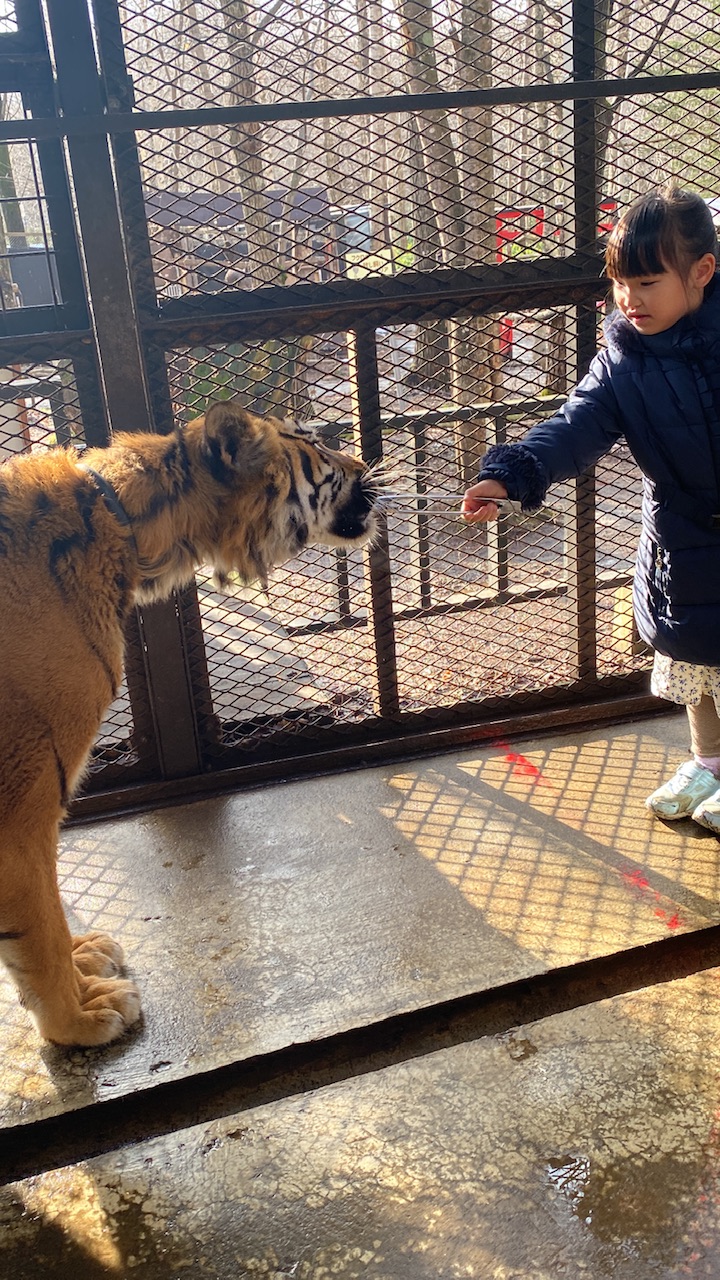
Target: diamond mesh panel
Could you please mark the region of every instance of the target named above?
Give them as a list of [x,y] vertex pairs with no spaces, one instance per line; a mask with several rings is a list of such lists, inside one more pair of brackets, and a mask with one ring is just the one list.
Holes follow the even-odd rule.
[[[398,0],[394,5],[340,3],[329,9],[317,0],[296,7],[288,3],[256,4],[242,0],[185,1],[147,6],[121,5],[126,52],[138,107],[148,110],[178,106],[232,105],[253,99],[263,102],[461,89],[482,74],[486,84],[551,83],[572,77],[572,7],[570,0],[499,4],[489,0],[431,4],[429,0]],[[712,70],[716,67],[716,10],[712,0],[628,0],[598,7],[598,78]]]
[[[44,187],[37,143],[22,141],[0,142],[0,312],[22,307],[59,305],[61,299],[53,240],[51,211]],[[0,120],[28,119],[29,113],[23,110],[19,95],[0,94]],[[0,32],[5,29],[0,13]]]
[[237,398],[252,412],[332,423],[347,416],[350,410],[349,362],[347,340],[344,334],[322,334],[298,338],[271,338],[253,343],[200,347],[172,353],[168,362],[168,377],[175,416],[185,421],[203,412],[212,399]]
[[551,509],[531,517],[508,512],[496,526],[468,528],[458,517],[460,495],[476,476],[480,458],[492,442],[516,439],[561,402],[556,394],[571,362],[574,322],[564,309],[493,318],[450,320],[389,330],[380,340],[381,406],[398,416],[398,426],[386,426],[384,454],[406,478],[405,487],[431,493],[426,501],[393,504],[386,519],[394,579],[393,594],[401,709],[418,710],[564,684],[576,677],[576,616],[567,530],[569,497],[565,486],[554,489]]
[[356,722],[372,714],[377,701],[373,639],[369,625],[366,574],[362,555],[312,549],[277,573],[267,598],[254,591],[237,600],[215,592],[207,579],[199,579],[200,605],[214,715],[219,719],[222,745],[257,749],[268,738],[287,740],[320,728]]
[[[393,597],[398,616],[398,657],[405,706],[436,705],[554,687],[578,678],[578,532],[573,485],[555,485],[542,512],[528,516],[508,509],[496,526],[470,529],[457,519],[458,497],[475,478],[479,463],[489,444],[520,439],[528,428],[554,413],[577,376],[574,313],[558,308],[485,319],[439,322],[393,329],[380,336],[381,405],[397,415],[398,427],[386,426],[385,453],[411,482],[433,493],[427,502],[397,504],[388,517],[388,534],[394,577]],[[647,655],[634,630],[631,606],[631,581],[640,523],[641,487],[639,470],[623,443],[597,465],[595,518],[598,627],[596,656],[598,675],[615,675],[649,665]],[[383,366],[383,340],[391,345],[390,359]],[[449,404],[462,407],[463,418],[454,418]],[[592,508],[579,518],[592,525]],[[482,397],[490,387],[494,405]],[[419,615],[402,621],[403,612]],[[583,589],[593,591],[589,576]]]
[[[580,107],[564,102],[338,117],[153,132],[140,137],[140,157],[159,294],[166,296],[344,277],[356,278],[476,263],[565,255],[610,223],[617,205],[671,172],[715,195],[706,160],[719,126],[716,91],[600,100]],[[127,55],[137,106],[185,108],[424,92],[493,86],[560,82],[573,78],[571,4],[500,6],[479,0],[460,5],[398,0],[392,6],[269,6],[234,1],[226,4],[156,5],[149,10],[122,8]],[[716,67],[715,1],[666,0],[658,5],[624,3],[597,9],[596,77],[706,72]],[[575,144],[588,161],[574,169]]]
[[[460,497],[490,443],[515,439],[562,404],[564,389],[576,376],[574,310],[557,308],[508,316],[443,320],[385,327],[376,332],[383,454],[396,491],[430,496],[396,499],[385,516],[401,712],[560,688],[579,678],[579,592],[597,594],[599,674],[616,674],[648,664],[634,634],[628,600],[640,504],[637,469],[623,446],[603,461],[598,471],[596,564],[585,584],[579,577],[579,529],[594,513],[576,511],[573,485],[556,486],[546,508],[531,517],[508,509],[496,526],[469,528],[458,517]],[[235,598],[218,593],[207,577],[200,578],[200,602],[213,713],[221,744],[255,746],[270,734],[291,737],[311,729],[353,723],[378,713],[379,691],[366,556],[314,549],[276,572],[269,599],[254,591]],[[178,414],[190,417],[215,395],[238,395],[259,412],[292,412],[317,422],[342,446],[351,446],[356,433],[352,393],[356,373],[352,350],[341,333],[314,338],[194,349],[170,356],[169,375]]]
[[464,88],[479,71],[496,84],[516,83],[518,66],[534,80],[552,81],[569,75],[571,11],[570,2],[532,4],[532,21],[515,5],[498,5],[489,0],[473,0],[461,10],[457,4],[430,5],[429,0],[400,0],[392,6],[369,2],[337,4],[330,9],[318,0],[296,6],[284,3],[255,4],[237,0],[155,4],[144,12],[128,5],[121,6],[127,57],[138,106],[148,110],[177,105],[181,97],[184,106],[231,105],[253,99],[269,102]]
[[57,445],[77,444],[81,448],[85,440],[73,365],[70,360],[54,360],[46,363],[22,364],[0,367],[0,461],[4,461],[11,455],[30,451],[42,452]]
[[[158,293],[163,297],[217,293],[223,290],[396,275],[405,271],[565,254],[573,247],[572,198],[572,115],[566,103],[557,109],[549,151],[545,109],[496,110],[492,156],[486,122],[477,110],[447,117],[444,123],[418,116],[287,122],[254,128],[252,136],[236,128],[215,126],[141,135],[139,151]],[[523,168],[518,174],[518,140],[523,139]]]
[[[667,176],[674,175],[685,185],[692,187],[711,200],[720,195],[720,186],[713,166],[708,164],[708,157],[713,155],[720,122],[720,101],[716,91],[674,93],[661,97],[650,93],[638,100],[618,101],[601,136],[601,142],[606,140],[605,163],[605,190],[620,194],[624,205]],[[708,46],[708,54],[717,47],[717,35]],[[678,65],[663,67],[666,72],[680,70]],[[717,51],[713,68],[717,70]]]
[[[217,745],[256,749],[266,737],[288,739],[317,727],[357,721],[372,713],[377,701],[373,636],[370,623],[365,553],[312,548],[274,574],[268,599],[258,590],[219,593],[207,574],[197,576],[204,641],[190,655],[191,665],[206,664]],[[315,422],[337,447],[352,448],[353,429],[348,347],[345,334],[326,334],[299,340],[269,340],[264,343],[201,348],[173,354],[169,360],[169,379],[178,416],[187,418],[201,411],[213,396],[236,396],[259,413],[291,414]]]

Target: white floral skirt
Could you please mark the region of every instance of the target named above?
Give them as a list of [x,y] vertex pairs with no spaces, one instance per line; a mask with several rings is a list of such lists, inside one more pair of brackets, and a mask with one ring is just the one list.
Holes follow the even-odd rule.
[[674,660],[655,652],[651,679],[651,693],[678,704],[697,705],[705,693],[713,698],[718,716],[720,716],[720,667],[699,665]]

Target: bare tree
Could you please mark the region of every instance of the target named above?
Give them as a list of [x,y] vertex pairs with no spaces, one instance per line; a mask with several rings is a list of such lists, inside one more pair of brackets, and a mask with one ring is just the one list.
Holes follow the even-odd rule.
[[[487,108],[472,108],[461,113],[458,147],[458,163],[462,179],[467,254],[472,262],[490,263],[494,260],[496,243],[495,220],[496,199],[494,174],[493,112]],[[497,351],[497,323],[486,318],[472,317],[453,321],[449,327],[450,366],[453,400],[462,405],[477,403],[481,399],[495,400],[499,393],[499,371]],[[454,40],[460,87],[488,88],[492,74],[492,0],[463,0],[459,30]],[[456,434],[460,475],[463,484],[473,482],[477,469],[477,460],[487,444],[484,425],[481,419],[458,423]]]
[[[667,37],[681,9],[681,0],[668,0],[659,3],[654,0],[598,0],[598,36],[596,46],[596,73],[598,78],[620,78],[641,76],[662,54],[667,46]],[[615,191],[621,177],[619,170],[620,151],[617,142],[624,125],[630,119],[635,120],[642,107],[630,100],[608,98],[599,100],[597,111],[597,171],[608,195]],[[646,176],[652,178],[657,170],[654,155]],[[684,29],[678,36],[682,44],[686,44],[686,33]],[[637,159],[634,155],[633,162],[637,172]]]
[[[263,165],[261,127],[257,122],[247,122],[233,126],[229,131],[242,195],[249,254],[248,267],[258,282],[269,284],[277,281],[279,272],[276,240],[269,225],[268,206],[268,185]],[[244,0],[229,0],[223,10],[228,40],[230,87],[233,98],[240,104],[251,104],[257,100],[254,65],[255,45],[249,20],[248,7]]]

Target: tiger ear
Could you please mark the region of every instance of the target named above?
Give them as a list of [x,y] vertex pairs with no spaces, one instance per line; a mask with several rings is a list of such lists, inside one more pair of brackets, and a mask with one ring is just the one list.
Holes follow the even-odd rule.
[[240,475],[251,477],[264,469],[270,456],[263,420],[250,414],[234,401],[221,401],[213,404],[207,409],[204,417],[203,450],[214,478],[226,482]]

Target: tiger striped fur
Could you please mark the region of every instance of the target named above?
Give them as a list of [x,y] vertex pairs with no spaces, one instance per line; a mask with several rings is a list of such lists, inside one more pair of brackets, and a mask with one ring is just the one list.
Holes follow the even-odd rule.
[[107,449],[63,450],[15,458],[0,467],[0,721],[4,729],[0,757],[0,955],[41,1035],[54,1043],[97,1046],[113,1040],[140,1017],[137,986],[121,976],[121,946],[101,932],[72,938],[60,902],[55,866],[59,824],[81,779],[103,715],[119,689],[123,666],[123,625],[133,604],[155,601],[190,582],[199,563],[212,565],[220,582],[235,572],[243,581],[267,582],[269,572],[309,544],[346,546],[364,544],[375,533],[374,488],[369,470],[357,458],[325,448],[308,429],[248,414],[233,403],[221,403],[171,435],[119,434]]

